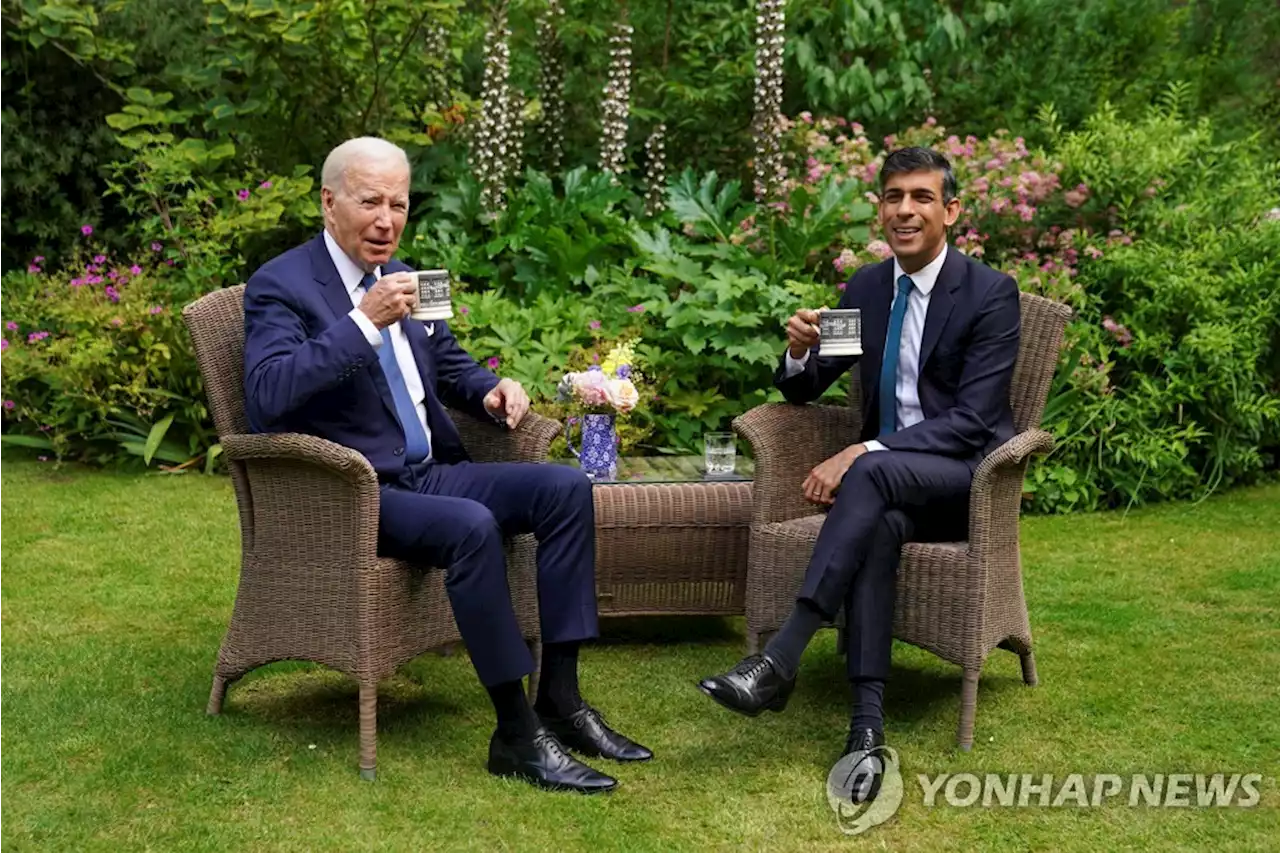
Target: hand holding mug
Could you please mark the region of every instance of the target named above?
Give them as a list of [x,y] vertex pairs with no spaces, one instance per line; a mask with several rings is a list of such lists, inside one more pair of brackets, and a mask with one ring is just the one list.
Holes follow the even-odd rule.
[[805,309],[801,308],[788,320],[787,331],[790,355],[795,359],[801,359],[807,354],[809,350],[818,344],[820,337],[819,324],[820,320],[819,313],[821,309]]
[[380,330],[406,317],[417,302],[416,278],[412,272],[396,272],[378,279],[362,298],[359,304],[359,309]]

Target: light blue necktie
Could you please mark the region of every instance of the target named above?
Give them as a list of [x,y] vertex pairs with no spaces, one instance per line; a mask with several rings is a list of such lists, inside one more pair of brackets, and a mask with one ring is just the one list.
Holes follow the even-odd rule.
[[[378,357],[392,394],[396,413],[405,436],[405,456],[407,461],[416,462],[426,459],[430,452],[428,437],[418,415],[394,351],[389,326],[381,329],[382,345],[378,351]],[[372,287],[376,280],[372,274],[366,274],[361,281],[367,292]]]
[[896,385],[903,324],[913,283],[911,278],[904,274],[898,280],[897,294],[892,306],[889,326],[880,375],[879,396],[880,428],[878,436],[882,437],[896,430]]

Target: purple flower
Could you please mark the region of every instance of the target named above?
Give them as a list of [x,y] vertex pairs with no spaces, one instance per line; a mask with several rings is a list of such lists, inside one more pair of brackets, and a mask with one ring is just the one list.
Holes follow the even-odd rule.
[[247,189],[241,189],[237,191],[236,195],[241,201],[245,201],[249,199],[250,195],[250,191]]
[[83,224],[80,229],[82,234],[86,236],[92,235],[94,231],[93,226],[88,224]]
[[137,276],[142,273],[142,268],[136,264],[133,264],[129,269],[130,275]]
[[459,305],[459,313],[464,316],[470,313],[469,307],[465,305]]
[[270,180],[265,180],[259,184],[260,189],[268,189],[272,188],[273,184]]
[[617,377],[623,379],[629,378],[631,371],[631,366],[624,364],[617,367],[615,372]]
[[27,272],[33,274],[37,274],[41,272],[41,267],[33,263],[28,265]]
[[0,352],[7,350],[9,346],[9,343],[7,339],[0,338]]
[[152,315],[157,315],[163,312],[163,307],[158,305],[150,307],[149,313]]
[[15,404],[13,400],[4,400],[3,405],[6,410],[11,410],[15,408]]
[[103,281],[103,277],[99,275],[94,275],[86,277],[85,281],[89,284],[98,284]]
[[492,356],[487,361],[487,365],[490,370],[497,370],[500,364],[500,359],[496,356]]
[[69,284],[73,287],[78,287],[82,286],[85,282],[81,278],[77,277],[70,280]]
[[114,286],[108,285],[104,291],[109,300],[114,303],[119,301],[120,295]]
[[153,252],[158,252],[162,251],[163,247],[162,243],[156,242],[152,242],[150,247]]
[[93,261],[96,264],[101,264],[105,262],[107,256],[100,254],[94,256]]
[[10,331],[16,331],[19,329],[19,325],[14,321],[9,321],[5,323],[5,328]]
[[113,270],[109,272],[107,277],[113,281],[114,281],[122,277],[117,270]]
[[28,343],[35,343],[48,337],[50,333],[47,331],[39,331],[28,334]]
[[32,259],[32,263],[40,263],[45,260],[45,256],[37,256]]
[[645,306],[642,304],[637,304],[626,309],[628,313],[643,313],[645,310]]
[[86,265],[86,271],[91,274],[100,272],[100,267],[95,264]]
[[588,323],[589,328],[593,330],[597,330],[601,328],[601,321],[597,320],[593,320]]

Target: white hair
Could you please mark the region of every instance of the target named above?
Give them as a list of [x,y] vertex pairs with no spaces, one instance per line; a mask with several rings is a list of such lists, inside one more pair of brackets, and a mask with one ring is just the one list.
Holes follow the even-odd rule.
[[345,189],[345,179],[347,171],[356,163],[366,163],[384,164],[403,167],[406,172],[410,172],[410,165],[405,151],[398,146],[384,139],[376,137],[358,137],[347,140],[336,147],[329,153],[324,162],[321,175],[322,187],[326,187],[336,193]]

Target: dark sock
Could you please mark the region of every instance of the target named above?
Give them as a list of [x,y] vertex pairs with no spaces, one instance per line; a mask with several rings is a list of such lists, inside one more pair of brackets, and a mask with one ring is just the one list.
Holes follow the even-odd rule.
[[797,672],[801,656],[814,635],[821,626],[824,617],[812,606],[804,601],[798,601],[790,616],[778,632],[766,646],[765,651],[773,661],[784,678],[793,678]]
[[532,737],[541,724],[530,705],[521,679],[487,687],[497,718],[497,727],[500,735],[507,738]]
[[885,681],[881,679],[858,679],[851,682],[853,698],[853,709],[851,723],[851,730],[860,730],[868,727],[883,734],[883,709],[882,705],[885,686]]
[[541,673],[538,684],[536,707],[537,712],[544,717],[566,718],[581,708],[583,704],[578,685],[578,642],[548,643],[543,646]]

